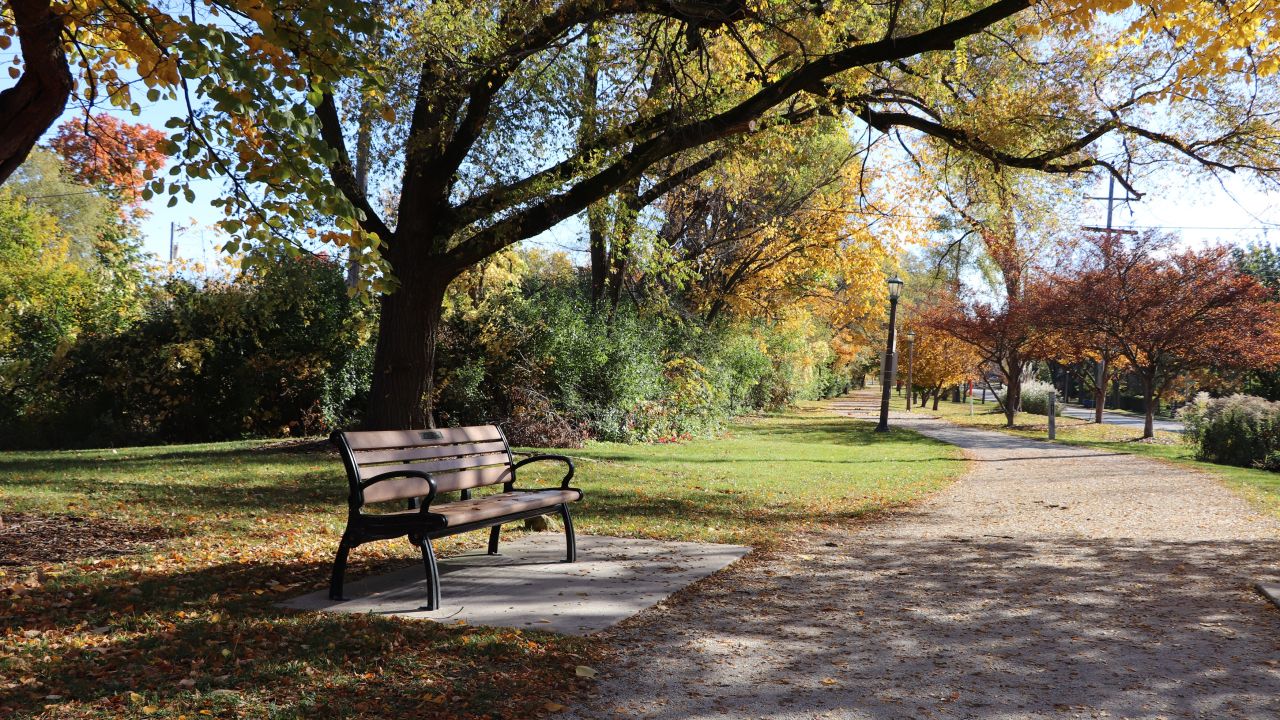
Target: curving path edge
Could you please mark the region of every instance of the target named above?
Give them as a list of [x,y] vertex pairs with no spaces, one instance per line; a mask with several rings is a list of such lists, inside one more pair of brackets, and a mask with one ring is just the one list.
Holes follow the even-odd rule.
[[[1047,443],[898,413],[893,422],[963,448],[972,463],[965,477],[922,504],[856,531],[825,529],[798,539],[791,550],[737,565],[606,635],[619,647],[619,658],[575,716],[666,719],[833,718],[866,720],[932,718],[1280,718],[1280,611],[1252,591],[1253,582],[1280,579],[1280,524],[1251,510],[1246,503],[1206,475],[1133,456]],[[834,402],[836,412],[869,418],[877,403],[869,392]]]

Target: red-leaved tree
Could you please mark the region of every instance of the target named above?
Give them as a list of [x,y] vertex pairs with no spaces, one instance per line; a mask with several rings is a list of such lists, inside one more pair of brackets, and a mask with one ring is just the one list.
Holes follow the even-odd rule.
[[1213,247],[1202,250],[1174,250],[1170,237],[1150,231],[1129,241],[1115,233],[1092,239],[1078,265],[1057,275],[1045,303],[1055,309],[1056,316],[1078,329],[1105,336],[1119,349],[1140,381],[1145,403],[1144,439],[1152,437],[1155,402],[1179,376],[1199,368],[1265,368],[1280,364],[1280,306],[1270,300],[1269,292],[1253,278],[1236,270],[1227,247]]
[[1000,301],[965,300],[954,297],[936,301],[920,314],[920,324],[945,333],[969,345],[981,361],[981,365],[997,370],[1006,386],[1003,399],[997,398],[1006,418],[1006,425],[1012,427],[1020,410],[1021,380],[1024,364],[1034,357],[1033,350],[1039,331],[1033,322],[1034,314],[1020,296],[1007,297]]
[[163,149],[168,143],[165,133],[148,125],[128,123],[105,113],[64,122],[50,143],[52,148],[62,156],[68,169],[76,179],[90,186],[101,188],[137,215],[143,187],[166,162],[167,157]]

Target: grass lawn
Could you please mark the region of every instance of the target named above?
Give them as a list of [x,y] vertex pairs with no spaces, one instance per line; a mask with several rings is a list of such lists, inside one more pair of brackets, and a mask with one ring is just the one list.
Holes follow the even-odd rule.
[[[368,616],[342,616],[281,610],[273,603],[323,586],[345,517],[345,482],[337,455],[256,441],[95,451],[0,453],[0,514],[70,515],[125,524],[168,536],[142,553],[75,559],[32,567],[0,567],[0,718],[302,718],[306,717],[529,718],[552,715],[580,689],[575,666],[607,661],[608,649],[596,639]],[[811,405],[788,414],[739,421],[720,438],[669,445],[633,446],[599,443],[573,452],[586,499],[574,507],[579,532],[770,545],[812,523],[836,523],[921,498],[964,470],[957,450],[906,431],[875,435],[870,424],[824,414]],[[365,545],[353,552],[350,579],[419,561],[406,541]],[[483,544],[484,532],[441,541],[441,554]]]
[[[1194,446],[1183,441],[1182,434],[1157,430],[1153,441],[1141,442],[1142,428],[1105,424],[1096,424],[1076,418],[1057,417],[1056,438],[1059,442],[1139,455],[1191,467],[1217,477],[1264,512],[1280,517],[1280,473],[1211,463],[1194,459]],[[975,402],[972,417],[967,403],[956,403],[943,400],[934,413],[931,401],[924,411],[961,424],[986,427],[1028,437],[1047,439],[1047,416],[1019,413],[1014,429],[1005,428],[1005,418],[993,401],[985,405]],[[905,409],[905,399],[895,395],[892,402],[895,409]]]

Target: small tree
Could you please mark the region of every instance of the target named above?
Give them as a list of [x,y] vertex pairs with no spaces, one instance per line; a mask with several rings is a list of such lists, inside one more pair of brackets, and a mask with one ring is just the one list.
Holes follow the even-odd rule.
[[1269,292],[1253,278],[1236,270],[1229,250],[1223,246],[1199,250],[1173,251],[1170,237],[1149,231],[1130,242],[1115,234],[1094,239],[1075,272],[1058,276],[1052,298],[1062,318],[1069,318],[1078,327],[1102,335],[1118,347],[1140,381],[1145,403],[1144,438],[1152,438],[1155,404],[1178,377],[1198,368],[1268,368],[1280,363],[1280,306],[1270,301]]
[[1034,315],[1019,298],[1007,299],[998,304],[979,301],[965,301],[954,297],[936,305],[923,315],[922,322],[926,327],[945,333],[969,346],[982,364],[992,366],[1000,373],[1006,386],[1005,399],[999,401],[1006,417],[1006,426],[1012,427],[1019,411],[1021,379],[1024,364],[1033,356],[1032,349],[1039,331],[1031,322]]
[[975,375],[981,358],[971,345],[943,332],[927,329],[918,332],[914,345],[911,362],[912,392],[920,392],[922,405],[932,396],[933,410],[937,409],[942,389],[972,379]]
[[1080,328],[1071,316],[1063,315],[1054,302],[1044,302],[1037,307],[1037,324],[1044,332],[1040,342],[1040,356],[1059,362],[1094,398],[1094,423],[1103,423],[1106,389],[1130,367],[1128,361],[1118,346],[1104,334]]
[[65,161],[68,171],[78,181],[88,186],[99,188],[133,214],[140,212],[143,188],[150,178],[164,166],[167,159],[163,149],[169,143],[164,133],[148,125],[129,123],[103,113],[66,122],[60,125],[50,145]]

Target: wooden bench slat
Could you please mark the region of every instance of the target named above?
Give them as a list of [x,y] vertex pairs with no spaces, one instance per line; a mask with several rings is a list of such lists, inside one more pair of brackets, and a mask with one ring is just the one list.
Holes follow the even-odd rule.
[[500,440],[488,441],[488,442],[388,449],[356,451],[354,457],[359,465],[364,466],[377,463],[406,462],[436,458],[470,455],[499,452],[506,453],[506,444]]
[[364,503],[377,503],[425,496],[430,493],[430,487],[426,480],[410,477],[390,479],[376,483],[366,488],[363,492]]
[[386,449],[425,446],[440,444],[502,440],[502,436],[497,427],[492,425],[466,427],[395,431],[370,431],[348,432],[344,435],[349,446],[354,450]]
[[[502,466],[442,473],[433,476],[437,484],[437,492],[442,493],[478,488],[503,483],[510,478],[510,468]],[[363,493],[365,503],[377,503],[425,496],[430,492],[428,482],[419,478],[397,478],[379,482],[366,488]]]
[[366,480],[388,472],[414,471],[430,473],[437,473],[452,470],[461,470],[508,463],[509,458],[506,452],[500,453],[490,453],[442,460],[386,465],[360,466],[359,470],[361,479]]
[[502,483],[510,479],[511,471],[506,465],[479,469],[473,469],[442,473],[433,475],[433,479],[436,480],[438,492],[448,492],[475,488]]

